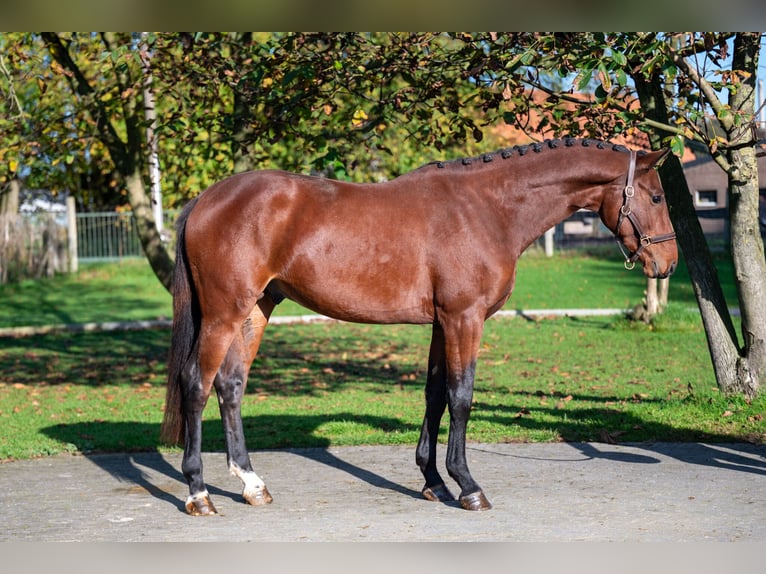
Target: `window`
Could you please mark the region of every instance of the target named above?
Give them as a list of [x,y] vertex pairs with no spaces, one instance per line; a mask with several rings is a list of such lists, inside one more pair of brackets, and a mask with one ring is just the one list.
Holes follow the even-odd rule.
[[718,190],[712,189],[714,190],[696,190],[696,206],[701,207],[713,207],[718,206]]

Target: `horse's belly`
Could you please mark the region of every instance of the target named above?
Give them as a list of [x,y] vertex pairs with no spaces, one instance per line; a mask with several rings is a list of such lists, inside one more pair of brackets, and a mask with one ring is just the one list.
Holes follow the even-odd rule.
[[381,285],[372,281],[362,284],[351,282],[333,282],[329,280],[307,283],[296,281],[287,282],[280,280],[274,280],[271,287],[286,297],[315,312],[343,321],[366,323],[403,323],[426,324],[432,322],[434,315],[432,298],[412,291],[408,286]]

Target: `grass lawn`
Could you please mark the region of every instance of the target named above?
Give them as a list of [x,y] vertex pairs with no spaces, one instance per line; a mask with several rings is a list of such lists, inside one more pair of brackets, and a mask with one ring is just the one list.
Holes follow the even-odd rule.
[[[172,317],[171,297],[154,276],[146,261],[142,259],[130,259],[117,263],[84,264],[77,275],[60,275],[48,280],[36,281],[29,280],[16,284],[0,285],[0,327],[35,326],[69,323],[145,320]],[[607,246],[587,251],[563,251],[551,259],[536,251],[527,252],[519,261],[515,291],[505,307],[511,309],[612,308],[630,308],[642,300],[647,281],[639,270],[629,272],[623,268],[621,256],[616,246]],[[686,307],[697,307],[685,265],[681,260],[678,270],[671,279],[669,299],[676,304]],[[716,264],[729,303],[736,306],[736,291],[730,259],[721,256]],[[276,308],[275,315],[305,314],[309,311],[290,301],[285,301]]]
[[[750,402],[721,396],[716,390],[704,335],[690,289],[683,269],[671,281],[671,309],[651,327],[632,324],[620,317],[545,320],[495,319],[488,321],[478,362],[474,408],[469,428],[469,440],[487,442],[583,440],[619,441],[696,440],[765,442],[766,398]],[[416,444],[423,413],[423,385],[430,332],[429,327],[336,324],[271,326],[252,371],[242,411],[249,448],[401,443]],[[135,332],[71,333],[0,340],[0,459],[23,458],[66,452],[155,450],[162,413],[169,332],[161,329]],[[86,266],[78,276],[0,287],[0,326],[157,318],[170,314],[170,299],[141,260],[118,264]],[[644,282],[639,272],[624,272],[618,256],[608,259],[574,254],[548,259],[534,254],[522,258],[511,308],[630,307],[641,300]],[[204,449],[222,450],[223,436],[214,399],[205,411]],[[306,312],[287,305],[280,313]],[[719,271],[726,278],[726,261]]]

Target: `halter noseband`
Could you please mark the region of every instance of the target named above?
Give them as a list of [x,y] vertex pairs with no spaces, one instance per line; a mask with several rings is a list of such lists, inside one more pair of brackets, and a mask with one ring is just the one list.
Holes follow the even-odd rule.
[[625,218],[627,218],[633,226],[636,234],[639,238],[639,246],[635,252],[630,253],[618,237],[618,245],[625,259],[624,265],[627,270],[631,270],[635,267],[635,263],[638,259],[641,252],[650,245],[653,244],[675,239],[676,235],[674,232],[653,237],[644,233],[640,224],[632,211],[630,204],[630,200],[635,196],[635,189],[633,185],[636,163],[636,152],[630,149],[630,161],[624,193],[623,203],[620,210],[615,233],[617,235]]

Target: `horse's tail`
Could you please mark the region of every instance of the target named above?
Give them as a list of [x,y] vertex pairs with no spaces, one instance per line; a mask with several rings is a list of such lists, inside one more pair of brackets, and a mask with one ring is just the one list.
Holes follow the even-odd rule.
[[164,415],[160,432],[160,441],[166,444],[177,445],[183,443],[185,428],[185,419],[183,405],[182,372],[192,353],[199,332],[199,306],[191,281],[185,246],[185,233],[187,220],[196,202],[195,198],[183,210],[176,224],[177,233],[176,240],[176,258],[171,292],[173,297],[173,315],[171,345],[169,354],[167,386]]

